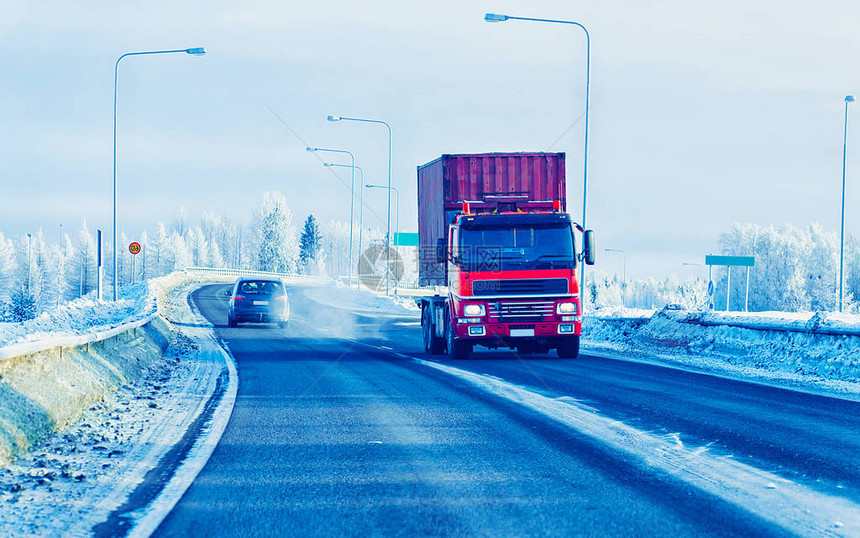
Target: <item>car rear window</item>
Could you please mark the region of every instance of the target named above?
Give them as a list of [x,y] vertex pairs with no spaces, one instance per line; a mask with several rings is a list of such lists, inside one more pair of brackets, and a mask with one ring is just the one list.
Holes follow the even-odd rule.
[[238,291],[244,295],[264,295],[269,296],[276,295],[284,295],[284,290],[281,283],[272,281],[264,281],[245,281],[240,283]]

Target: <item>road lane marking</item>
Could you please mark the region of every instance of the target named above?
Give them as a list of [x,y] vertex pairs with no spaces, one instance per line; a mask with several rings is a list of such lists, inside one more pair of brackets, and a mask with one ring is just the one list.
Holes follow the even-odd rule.
[[212,341],[213,347],[212,352],[220,354],[224,361],[227,370],[228,384],[209,420],[182,461],[156,498],[144,508],[134,514],[136,518],[128,534],[130,538],[144,538],[150,536],[173,509],[208,461],[220,441],[230,419],[237,395],[238,387],[238,376],[235,361],[225,341],[216,337],[214,333],[214,327],[199,310],[194,301],[188,301],[193,314],[205,323],[208,334],[204,338]]
[[715,455],[700,447],[685,447],[677,436],[660,437],[638,430],[619,421],[608,418],[569,398],[557,399],[546,396],[494,377],[475,373],[419,358],[411,357],[414,361],[466,381],[484,391],[526,407],[602,442],[633,457],[647,467],[661,470],[697,488],[727,501],[792,532],[804,535],[835,536],[860,536],[860,506],[847,499],[826,494],[727,457]]
[[724,500],[789,531],[803,535],[838,536],[860,536],[860,506],[847,499],[823,493],[733,459],[730,455],[722,456],[711,453],[708,445],[689,447],[685,446],[678,435],[656,436],[601,415],[599,411],[567,396],[552,398],[491,376],[478,374],[429,360],[393,351],[388,347],[366,343],[353,338],[345,338],[352,342],[430,367],[463,380],[488,393],[528,408],[632,457],[646,467],[662,471],[694,487]]

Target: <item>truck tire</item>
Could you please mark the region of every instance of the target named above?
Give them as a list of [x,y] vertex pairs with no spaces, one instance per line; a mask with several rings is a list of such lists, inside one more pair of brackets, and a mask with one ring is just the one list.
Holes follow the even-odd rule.
[[426,306],[422,312],[422,329],[424,346],[425,352],[435,355],[443,354],[444,348],[444,340],[435,336],[435,329],[433,325],[433,317],[431,313],[432,306]]
[[449,358],[458,360],[461,359],[468,359],[472,351],[473,347],[471,343],[465,342],[454,338],[454,332],[449,322],[446,325],[446,347]]
[[559,358],[575,358],[579,355],[580,340],[580,336],[565,337],[556,348]]

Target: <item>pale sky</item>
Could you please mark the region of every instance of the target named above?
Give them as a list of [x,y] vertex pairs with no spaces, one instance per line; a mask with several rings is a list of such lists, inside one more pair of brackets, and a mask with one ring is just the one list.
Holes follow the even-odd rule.
[[[860,92],[860,3],[825,1],[471,1],[193,2],[0,2],[0,231],[10,237],[40,228],[54,242],[61,224],[76,231],[82,219],[110,234],[113,64],[123,52],[205,46],[209,54],[200,58],[182,54],[128,58],[120,65],[119,138],[120,227],[132,236],[162,220],[169,222],[183,205],[194,220],[207,211],[246,222],[264,190],[277,189],[285,193],[298,222],[311,211],[322,221],[348,218],[349,191],[304,148],[308,145],[352,150],[374,184],[387,181],[387,135],[383,126],[325,121],[327,114],[383,119],[394,128],[393,184],[401,190],[403,231],[416,231],[416,167],[446,153],[506,151],[566,151],[570,210],[577,220],[581,213],[583,123],[578,123],[559,139],[584,111],[585,39],[579,28],[517,21],[484,23],[484,12],[579,21],[592,35],[592,101],[587,225],[596,231],[600,248],[625,249],[629,276],[689,275],[682,262],[699,262],[734,221],[805,226],[814,221],[838,233],[841,192],[844,95]],[[853,125],[858,111],[849,109],[847,232],[860,236],[860,131]],[[371,212],[384,216],[385,191],[370,190],[365,224],[385,226]],[[601,253],[600,268],[620,271],[620,257]],[[268,110],[267,104],[303,139],[303,144]]]

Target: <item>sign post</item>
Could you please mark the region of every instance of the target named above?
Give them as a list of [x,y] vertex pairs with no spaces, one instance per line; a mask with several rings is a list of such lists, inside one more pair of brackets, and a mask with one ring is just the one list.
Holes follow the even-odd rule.
[[135,268],[135,258],[137,254],[141,252],[141,247],[140,243],[136,242],[132,242],[128,247],[129,251],[132,255],[131,266],[131,284],[134,284]]
[[[705,259],[705,263],[709,268],[709,279],[710,281],[711,270],[714,265],[727,267],[727,286],[726,311],[729,311],[730,285],[730,270],[732,266],[739,266],[747,268],[745,307],[744,311],[748,311],[749,285],[750,268],[754,266],[755,262],[755,257],[751,256],[728,256],[706,255]],[[713,290],[712,280],[709,284],[709,295],[711,295]]]

